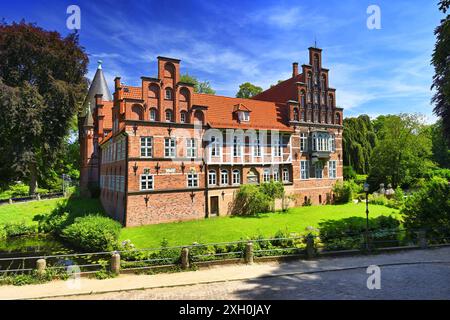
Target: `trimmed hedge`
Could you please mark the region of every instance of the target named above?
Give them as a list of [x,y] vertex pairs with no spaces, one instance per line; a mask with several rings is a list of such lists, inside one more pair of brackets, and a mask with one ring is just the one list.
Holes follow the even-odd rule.
[[91,252],[98,251],[113,251],[117,244],[121,229],[120,223],[106,217],[95,215],[89,215],[91,216],[80,217],[75,219],[74,223],[67,226],[62,230],[61,235],[62,238],[74,246]]

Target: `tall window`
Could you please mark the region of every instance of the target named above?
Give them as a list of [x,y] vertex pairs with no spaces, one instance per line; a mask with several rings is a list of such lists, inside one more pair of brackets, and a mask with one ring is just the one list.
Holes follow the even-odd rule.
[[299,121],[299,112],[297,108],[294,108],[293,113],[293,120],[295,121]]
[[306,113],[303,109],[301,112],[301,121],[305,122],[306,120]]
[[303,151],[307,151],[308,148],[307,147],[308,138],[307,133],[301,133],[300,136],[300,150]]
[[316,162],[314,166],[315,168],[315,178],[318,179],[322,179],[323,175],[323,166],[321,162]]
[[325,78],[324,74],[321,78],[321,86],[322,90],[324,90],[326,86],[325,84],[326,80],[325,82]]
[[168,100],[172,100],[172,89],[170,88],[166,88],[165,91],[165,99]]
[[337,162],[336,160],[332,160],[328,162],[328,175],[330,179],[336,179],[337,175]]
[[156,109],[152,108],[151,110],[150,108],[150,121],[156,121]]
[[314,101],[313,99],[314,104],[318,104],[318,96],[317,92],[315,92],[313,98],[314,96]]
[[288,168],[284,168],[283,170],[283,174],[282,179],[283,177],[283,182],[289,182],[290,178],[289,180],[289,170]]
[[232,183],[235,184],[240,184],[240,171],[238,170],[233,170],[232,175]]
[[180,122],[182,123],[186,123],[186,112],[184,111],[183,110],[180,114]]
[[188,174],[187,175],[187,186],[190,187],[198,187],[198,174],[194,173],[190,173]]
[[281,146],[280,137],[277,137],[273,136],[273,141],[272,145],[273,149],[273,155],[276,157],[280,157],[281,155]]
[[228,185],[228,171],[226,170],[221,170],[221,185]]
[[278,169],[274,169],[273,172],[273,180],[275,181],[279,181],[279,171]]
[[141,147],[140,151],[141,157],[152,157],[153,145],[153,141],[152,137],[141,137]]
[[253,150],[253,152],[255,157],[261,157],[261,147],[259,137],[257,134],[254,141]]
[[149,174],[144,174],[140,175],[140,190],[151,190],[154,188],[153,183],[153,175]]
[[197,156],[197,151],[196,140],[193,138],[188,138],[186,141],[186,153],[187,157],[192,158],[198,157]]
[[216,177],[216,171],[214,170],[209,170],[208,177],[208,185],[213,186],[214,184],[215,186],[217,182]]
[[165,114],[166,122],[172,122],[172,111],[170,110],[166,110]]
[[210,148],[211,156],[220,156],[220,144],[218,140],[215,136],[212,136],[211,139]]
[[164,143],[165,149],[165,157],[168,158],[172,158],[176,156],[176,142],[175,138],[165,138],[165,145]]
[[264,169],[263,174],[263,182],[269,182],[270,180],[270,170],[268,169]]
[[234,136],[233,151],[233,156],[238,157],[236,156],[241,156],[241,140],[238,136]]
[[301,160],[300,163],[301,179],[309,179],[309,161],[305,160]]
[[305,97],[305,92],[302,90],[300,93],[300,99],[301,107],[303,107],[304,108],[306,104]]

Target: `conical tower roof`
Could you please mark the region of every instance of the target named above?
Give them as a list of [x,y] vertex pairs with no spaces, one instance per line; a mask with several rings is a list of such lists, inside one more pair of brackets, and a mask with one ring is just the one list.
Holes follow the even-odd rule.
[[101,64],[103,63],[100,59],[98,62],[98,67],[91,84],[87,95],[83,104],[82,116],[86,116],[86,110],[89,108],[92,114],[95,107],[95,94],[103,94],[103,100],[108,101],[112,101],[113,99],[109,89],[105,78],[103,73]]

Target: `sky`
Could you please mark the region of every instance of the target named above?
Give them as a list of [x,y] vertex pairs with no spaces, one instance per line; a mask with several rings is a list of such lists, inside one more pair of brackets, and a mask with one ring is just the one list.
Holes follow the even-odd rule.
[[[102,67],[109,85],[113,89],[113,79],[118,75],[126,85],[140,86],[140,76],[157,76],[157,55],[181,59],[181,74],[187,73],[210,83],[218,95],[235,96],[241,83],[250,82],[265,89],[292,76],[292,62],[308,63],[308,47],[316,45],[322,49],[323,67],[330,69],[329,78],[330,86],[336,88],[336,102],[348,117],[364,114],[374,117],[379,115],[405,112],[423,114],[427,122],[434,122],[431,86],[433,71],[430,61],[435,41],[434,30],[444,15],[438,11],[437,0],[379,0],[267,1],[263,0],[217,1],[213,0],[155,1],[67,1],[63,0],[3,1],[0,5],[0,18],[8,23],[24,19],[48,30],[56,30],[64,36],[74,31],[67,28],[66,22],[70,15],[66,12],[69,5],[77,5],[80,9],[80,41],[90,58],[88,77],[92,80],[99,59],[103,61]],[[366,22],[373,12],[366,13],[369,5],[377,5],[380,10],[381,29],[369,29]]]

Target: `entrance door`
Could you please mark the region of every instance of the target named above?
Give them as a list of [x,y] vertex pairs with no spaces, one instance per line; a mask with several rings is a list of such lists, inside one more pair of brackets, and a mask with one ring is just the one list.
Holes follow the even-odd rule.
[[219,213],[219,197],[217,196],[212,196],[210,199],[210,214],[213,215],[218,215]]

